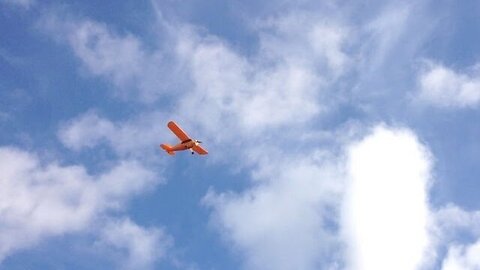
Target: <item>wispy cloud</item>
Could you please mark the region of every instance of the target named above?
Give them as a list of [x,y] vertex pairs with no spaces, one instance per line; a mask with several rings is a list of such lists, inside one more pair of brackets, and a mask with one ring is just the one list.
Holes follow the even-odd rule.
[[113,84],[114,95],[124,99],[131,99],[147,103],[153,103],[168,91],[168,86],[175,83],[174,78],[175,69],[162,50],[148,50],[142,46],[141,40],[133,34],[127,33],[120,34],[103,23],[87,19],[76,18],[57,12],[49,12],[42,17],[38,24],[39,28],[46,32],[59,42],[68,44],[74,54],[80,61],[87,73],[104,79]]
[[11,115],[8,113],[0,111],[0,123],[8,121],[10,118],[11,120]]
[[150,157],[151,153],[158,151],[156,147],[162,139],[172,138],[172,134],[168,130],[165,123],[170,119],[166,114],[159,112],[140,114],[135,118],[130,119],[123,121],[112,121],[104,117],[99,113],[95,111],[89,111],[61,125],[58,132],[58,136],[61,142],[68,148],[77,151],[96,147],[103,144],[108,145],[119,157],[131,157],[143,159]]
[[480,102],[480,73],[476,67],[471,72],[465,73],[456,71],[441,64],[429,61],[420,73],[418,78],[420,90],[419,88],[418,99],[434,106],[452,108],[476,107]]
[[279,130],[284,130],[287,126],[292,130],[301,130],[308,126],[310,121],[316,117],[321,118],[324,111],[336,104],[340,98],[329,91],[328,85],[334,80],[329,77],[339,76],[347,70],[350,59],[344,48],[347,40],[348,27],[334,21],[327,23],[318,17],[307,12],[275,17],[257,23],[259,42],[258,50],[249,55],[245,55],[223,40],[216,37],[195,32],[195,28],[187,28],[179,32],[177,46],[178,53],[191,78],[191,91],[179,99],[177,114],[186,119],[194,119],[197,126],[215,142],[237,144],[239,148],[245,149],[245,145],[253,138],[267,137]]
[[107,210],[121,212],[126,202],[133,196],[158,182],[153,173],[136,162],[132,161],[125,161],[120,163],[103,173],[96,175],[89,174],[83,166],[64,166],[55,161],[41,161],[38,156],[16,148],[0,147],[0,154],[0,245],[0,260],[18,250],[31,247],[50,237],[71,233],[90,232],[102,227],[95,220],[100,217],[109,218]]
[[9,4],[13,5],[27,9],[34,5],[36,1],[34,0],[4,0],[3,2],[7,4]]
[[453,245],[448,251],[447,257],[443,262],[442,266],[442,270],[452,270],[475,269],[480,269],[480,241],[470,245]]
[[474,236],[476,235],[480,236],[480,211],[469,211],[465,210],[454,204],[449,204],[439,209],[435,212],[435,223],[437,227],[436,229],[438,233],[437,237],[441,237],[443,242],[450,242],[452,238],[456,235],[458,231],[468,232],[473,234]]
[[[176,109],[168,114],[184,122],[194,119],[191,124],[200,128],[201,134],[216,142],[222,143],[238,138],[256,137],[287,125],[300,127],[318,115],[328,106],[336,102],[332,99],[325,99],[329,94],[326,87],[329,82],[327,74],[341,75],[347,68],[349,57],[344,51],[344,46],[347,41],[347,27],[333,22],[326,22],[310,13],[300,14],[291,14],[290,16],[273,18],[258,23],[257,27],[261,38],[261,45],[256,53],[250,56],[243,55],[227,42],[190,25],[184,24],[169,25],[176,29],[166,42],[173,45],[168,58],[175,62],[173,66],[182,68],[182,79],[187,88],[182,90],[183,94],[175,99]],[[162,74],[159,69],[167,65],[160,58],[150,57],[139,40],[132,36],[119,36],[102,24],[88,20],[63,23],[72,31],[69,44],[91,71],[105,77],[114,83],[131,78],[136,82],[148,81],[150,72],[144,72],[151,64],[155,73]],[[134,144],[120,138],[137,133],[158,135],[163,126],[159,125],[157,130],[150,125],[141,125],[147,129],[136,128],[141,117],[121,123],[113,123],[90,112],[64,125],[59,136],[65,144],[73,149],[92,146],[102,142],[112,143],[117,148]],[[57,20],[45,20],[46,29],[63,29],[62,23]],[[129,48],[125,58],[125,65],[116,63],[117,55],[125,55],[115,48]],[[150,115],[157,115],[154,123],[163,123],[166,118],[158,115],[167,115],[160,110]],[[138,62],[142,63],[142,72],[136,72]],[[155,55],[162,55],[162,50],[150,52]],[[175,74],[169,73],[169,80],[175,80]],[[312,44],[305,50],[300,44]],[[93,131],[87,128],[92,125],[98,128]],[[134,87],[135,91],[139,91],[143,96],[143,90]],[[161,82],[154,87],[163,87]],[[87,39],[95,40],[92,44]],[[218,128],[222,122],[222,129]],[[248,142],[244,140],[238,143]]]
[[92,111],[90,111],[82,115],[75,119],[70,120],[69,123],[63,125],[63,126],[59,131],[59,138],[66,146],[74,150],[79,150],[86,147],[93,147],[102,141],[112,137],[115,133],[116,129],[115,125],[111,121],[102,118]]
[[118,253],[117,266],[120,269],[153,269],[155,262],[165,257],[169,248],[172,246],[172,239],[162,230],[158,228],[142,228],[127,218],[122,220],[113,220],[105,226],[102,230],[98,246],[106,245],[107,247],[111,247]]
[[443,270],[468,269],[477,269],[480,265],[479,257],[480,253],[479,245],[480,237],[480,211],[467,211],[454,204],[449,204],[437,210],[434,214],[435,222],[435,226],[433,230],[432,240],[435,241],[438,250],[446,253],[444,257],[439,257],[438,265]]

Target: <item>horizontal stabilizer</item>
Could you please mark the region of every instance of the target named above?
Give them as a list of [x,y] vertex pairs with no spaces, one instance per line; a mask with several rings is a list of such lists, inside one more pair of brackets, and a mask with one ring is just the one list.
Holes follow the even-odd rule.
[[160,147],[166,151],[169,155],[175,155],[175,153],[170,145],[166,144],[161,144]]

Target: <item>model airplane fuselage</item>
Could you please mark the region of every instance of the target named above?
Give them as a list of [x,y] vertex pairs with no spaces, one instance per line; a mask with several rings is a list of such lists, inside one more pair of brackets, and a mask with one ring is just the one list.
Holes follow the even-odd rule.
[[195,140],[188,136],[185,131],[182,130],[174,121],[170,121],[167,125],[170,130],[180,139],[180,143],[173,146],[166,144],[161,144],[160,147],[166,151],[170,155],[174,155],[176,151],[181,151],[189,149],[193,155],[195,152],[201,155],[205,155],[209,153],[205,149],[200,146],[201,141]]

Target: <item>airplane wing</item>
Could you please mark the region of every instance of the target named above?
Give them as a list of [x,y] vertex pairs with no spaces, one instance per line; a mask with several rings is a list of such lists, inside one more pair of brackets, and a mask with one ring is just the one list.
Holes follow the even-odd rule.
[[208,154],[208,151],[207,151],[199,145],[196,145],[192,147],[192,150],[199,154],[200,155],[204,155]]
[[190,138],[177,124],[173,121],[169,121],[167,125],[170,130],[183,142],[189,140],[190,140]]

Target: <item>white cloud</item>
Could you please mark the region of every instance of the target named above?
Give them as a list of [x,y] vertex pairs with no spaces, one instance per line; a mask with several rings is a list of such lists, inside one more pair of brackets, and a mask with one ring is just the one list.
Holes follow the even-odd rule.
[[436,249],[441,252],[446,251],[445,257],[437,257],[441,264],[441,269],[445,270],[468,269],[480,269],[480,211],[467,211],[451,203],[446,206],[442,207],[434,213],[435,222],[432,232],[432,240],[435,241]]
[[465,231],[480,236],[480,211],[467,211],[453,204],[449,204],[443,207],[436,211],[434,216],[435,218],[436,231],[437,237],[446,242],[450,241],[452,237],[460,231]]
[[418,140],[414,134],[407,130],[399,130],[377,127],[374,132],[359,142],[350,146],[348,152],[349,156],[348,171],[350,180],[344,204],[343,217],[344,234],[350,250],[351,258],[350,269],[363,270],[389,269],[410,270],[419,269],[427,253],[427,248],[430,244],[428,228],[431,224],[427,194],[430,178],[431,157],[426,149]]
[[209,44],[199,44],[191,53],[192,74],[195,86],[195,93],[186,97],[182,104],[182,110],[190,114],[205,115],[201,120],[205,119],[205,125],[210,126],[227,119],[240,126],[235,128],[244,131],[248,130],[254,133],[269,127],[281,125],[288,123],[303,122],[319,112],[319,108],[315,101],[317,97],[318,78],[311,71],[301,66],[285,64],[280,64],[272,69],[253,67],[244,59],[234,53],[227,47],[219,42]]
[[37,156],[16,148],[0,147],[0,261],[17,250],[31,247],[50,237],[71,233],[77,233],[95,230],[100,226],[93,221],[102,216],[108,217],[105,210],[121,210],[128,199],[158,182],[153,173],[134,161],[127,161],[121,162],[105,173],[94,175],[89,174],[83,166],[63,166],[53,161],[49,162],[43,161]]
[[99,245],[104,245],[112,247],[119,253],[119,258],[117,262],[120,269],[152,269],[155,263],[166,256],[168,250],[172,244],[172,240],[163,230],[156,228],[143,228],[137,225],[128,219],[112,221],[105,226],[101,234]]
[[[345,27],[333,22],[326,23],[317,17],[302,13],[282,18],[274,18],[258,24],[260,45],[254,54],[245,56],[235,50],[230,45],[215,37],[202,35],[189,28],[179,31],[177,46],[178,55],[190,72],[193,87],[193,91],[186,95],[180,101],[179,113],[187,119],[194,119],[207,133],[212,134],[212,138],[221,141],[231,141],[236,136],[248,137],[263,134],[271,129],[283,127],[300,127],[319,114],[328,106],[335,103],[335,98],[328,98],[327,86],[329,82],[327,74],[341,74],[345,71],[349,58],[343,48],[347,40]],[[223,128],[219,131],[220,122]]]
[[474,70],[471,74],[460,73],[442,65],[437,63],[429,62],[419,75],[419,85],[420,89],[418,94],[418,98],[423,101],[439,107],[443,107],[460,108],[477,106],[480,102],[480,73]]
[[433,222],[428,202],[428,189],[430,182],[431,155],[410,130],[379,126],[361,140],[352,144],[352,137],[343,143],[347,159],[343,159],[343,154],[328,152],[305,154],[301,157],[293,155],[275,155],[275,151],[260,150],[263,154],[256,152],[257,168],[251,175],[256,181],[253,187],[239,194],[208,192],[204,202],[213,209],[212,221],[225,240],[245,257],[246,269],[340,269],[344,268],[357,270],[394,269],[410,270],[419,269],[429,262],[434,255],[429,249],[433,246],[431,231]]
[[205,203],[214,210],[212,222],[228,243],[232,243],[235,250],[239,251],[246,258],[246,269],[273,269],[277,270],[296,269],[306,270],[330,267],[335,264],[340,247],[335,236],[336,226],[336,216],[338,197],[341,192],[342,182],[340,170],[328,161],[322,160],[328,156],[311,156],[295,159],[270,159],[276,170],[272,171],[267,169],[256,175],[262,179],[255,187],[240,194],[225,193],[220,194],[210,191],[204,199]]
[[442,265],[442,270],[473,270],[480,269],[480,241],[471,245],[452,245],[448,251],[447,257],[444,261]]

